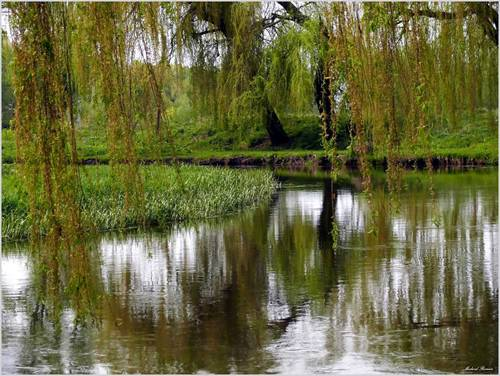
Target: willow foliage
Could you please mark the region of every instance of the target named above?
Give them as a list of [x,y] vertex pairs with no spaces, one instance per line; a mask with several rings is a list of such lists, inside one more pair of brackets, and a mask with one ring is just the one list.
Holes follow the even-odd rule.
[[265,89],[271,103],[282,111],[288,110],[299,113],[310,111],[314,92],[314,73],[317,68],[318,55],[322,52],[317,49],[317,36],[319,32],[319,20],[309,20],[300,28],[293,24],[279,30],[279,34],[265,50],[266,56],[266,85]]
[[120,186],[124,190],[125,200],[125,211],[130,207],[140,210],[143,198],[142,181],[137,165],[137,159],[134,140],[134,113],[135,109],[132,98],[132,88],[131,65],[134,58],[134,45],[128,41],[133,37],[133,25],[131,21],[131,14],[134,4],[128,3],[117,3],[107,4],[91,3],[80,10],[88,14],[93,14],[89,27],[89,31],[94,37],[95,42],[92,60],[98,62],[96,69],[100,82],[100,88],[103,102],[107,112],[107,132],[110,161]]
[[78,198],[78,169],[75,151],[76,147],[75,132],[72,114],[73,109],[70,74],[67,52],[68,46],[68,15],[63,4],[50,5],[45,3],[28,4],[16,3],[9,5],[12,12],[14,59],[14,83],[16,99],[16,139],[20,172],[28,189],[30,205],[30,219],[32,223],[33,237],[39,237],[42,227],[47,227],[53,235],[72,238],[78,232],[81,225],[80,220]]
[[[358,4],[339,4],[329,5],[325,12],[331,52],[325,65],[326,74],[334,78],[338,86],[345,84],[357,137],[357,150],[363,170],[363,156],[369,148],[376,154],[388,155],[389,175],[397,163],[399,146],[404,139],[426,144],[430,127],[455,127],[459,119],[468,113],[473,113],[479,108],[495,109],[497,82],[490,74],[499,65],[495,55],[497,48],[484,33],[477,16],[466,16],[469,5],[460,3],[440,4],[413,3],[405,4],[380,3]],[[450,16],[442,20],[414,16],[428,10],[428,6],[439,15],[441,11]]]
[[[138,168],[136,130],[142,126],[158,160],[164,143],[174,144],[169,124],[174,92],[187,91],[196,111],[230,132],[237,139],[243,139],[250,127],[265,126],[271,139],[274,135],[284,145],[288,140],[279,119],[288,113],[313,111],[315,100],[321,121],[323,145],[337,162],[337,137],[341,111],[349,113],[353,149],[358,158],[365,190],[371,187],[369,154],[387,156],[390,190],[400,190],[399,149],[416,145],[429,147],[429,130],[455,128],[459,119],[480,109],[497,109],[498,31],[488,23],[497,9],[474,3],[345,3],[297,5],[290,3],[198,3],[9,3],[14,49],[14,83],[16,98],[16,134],[18,157],[30,198],[30,215],[35,236],[44,225],[52,232],[68,236],[79,232],[79,177],[75,125],[85,119],[85,103],[95,103],[104,110],[109,154],[116,185],[116,193],[125,196],[125,210],[142,211],[144,206],[143,179]],[[429,149],[428,168],[432,168]]]

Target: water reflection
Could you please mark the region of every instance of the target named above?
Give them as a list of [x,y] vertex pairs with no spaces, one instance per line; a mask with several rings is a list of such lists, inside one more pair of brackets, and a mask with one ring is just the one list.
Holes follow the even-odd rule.
[[87,325],[91,325],[94,330],[98,328],[100,317],[100,306],[102,295],[100,275],[100,257],[95,247],[95,239],[79,239],[69,248],[57,238],[47,238],[44,242],[31,246],[19,244],[4,245],[2,259],[2,361],[3,371],[28,373],[69,372],[71,368],[72,358],[83,359],[82,346],[73,344],[75,338],[77,343],[81,342],[83,333]]
[[[67,268],[59,265],[57,278],[41,267],[55,258],[40,259],[25,250],[23,244],[5,248],[2,260],[2,293],[3,297],[2,338],[3,363],[5,372],[91,372],[192,373],[203,371],[220,373],[309,372],[413,372],[432,371],[461,372],[466,366],[491,368],[497,373],[497,303],[498,299],[497,222],[497,172],[436,175],[434,179],[436,202],[430,200],[424,174],[409,174],[397,213],[391,210],[383,186],[374,192],[371,206],[356,186],[356,178],[334,182],[328,179],[284,179],[284,189],[267,205],[234,217],[190,227],[177,227],[161,233],[104,235],[95,246],[100,251],[79,259],[70,279]],[[47,296],[61,296],[61,326],[35,314],[37,303],[58,301]],[[74,318],[82,313],[99,312],[100,326],[75,326]],[[377,233],[368,233],[373,207],[378,208]],[[437,211],[443,220],[439,228],[432,223],[432,213]],[[80,288],[67,289],[76,279]],[[337,226],[338,232],[332,235],[332,226]],[[40,279],[40,269],[47,272]]]

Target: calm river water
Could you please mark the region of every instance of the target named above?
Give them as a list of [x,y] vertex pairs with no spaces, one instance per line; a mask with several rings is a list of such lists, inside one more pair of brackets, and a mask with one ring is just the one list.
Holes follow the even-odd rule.
[[27,244],[4,244],[2,259],[2,365],[4,373],[282,373],[352,373],[357,374],[399,372],[498,372],[498,175],[496,169],[464,172],[436,173],[433,179],[434,200],[425,173],[410,172],[404,182],[404,191],[397,200],[378,186],[370,202],[360,191],[359,177],[346,175],[335,183],[325,177],[281,175],[282,187],[269,204],[227,218],[148,233],[106,234],[88,243],[88,254],[70,262],[60,257],[42,257],[45,248],[29,250]]

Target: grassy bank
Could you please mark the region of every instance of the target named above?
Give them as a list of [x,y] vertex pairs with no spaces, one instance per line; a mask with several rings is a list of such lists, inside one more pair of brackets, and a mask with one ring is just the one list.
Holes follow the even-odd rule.
[[[226,140],[227,133],[218,128],[214,129],[202,122],[198,123],[186,115],[186,120],[173,122],[172,126],[174,135],[176,155],[182,161],[188,163],[246,165],[278,165],[320,163],[326,156],[319,139],[320,129],[318,116],[303,116],[287,119],[286,129],[290,136],[291,142],[288,148],[272,149],[265,141],[265,134],[263,130],[252,136],[252,140],[261,140],[261,143],[251,147],[247,144],[232,143]],[[498,118],[496,112],[478,111],[474,115],[464,116],[456,125],[436,126],[431,129],[429,148],[422,146],[420,141],[405,137],[401,140],[400,157],[403,162],[421,160],[425,159],[429,152],[438,164],[486,164],[493,165],[498,163]],[[79,127],[77,134],[78,155],[84,163],[107,163],[109,159],[106,143],[106,126],[97,121]],[[143,161],[153,160],[159,158],[167,160],[172,158],[173,150],[169,142],[164,142],[160,149],[152,150],[151,136],[139,129],[136,134],[137,157]],[[14,132],[10,129],[2,129],[2,154],[4,163],[14,163],[16,154]],[[344,128],[339,144],[341,158],[346,162],[353,162],[354,156],[347,148],[349,141]],[[379,150],[377,154],[369,155],[370,160],[375,164],[382,164],[387,154],[386,150]]]
[[[213,160],[228,161],[237,159],[286,160],[300,159],[307,160],[311,160],[324,158],[328,157],[324,150],[285,149],[281,150],[240,150],[210,151],[206,150],[194,151],[189,154],[181,154],[177,156],[181,159],[191,159],[195,162],[200,162]],[[485,164],[489,164],[493,165],[498,163],[498,146],[496,137],[490,140],[462,147],[441,146],[436,145],[431,148],[431,154],[434,159],[463,159],[481,161]],[[423,149],[411,149],[407,148],[400,151],[400,157],[402,161],[424,159],[428,156],[428,151]],[[372,154],[367,157],[374,163],[380,163],[385,159],[386,155],[376,155]],[[337,153],[344,161],[356,159],[345,150],[341,150]]]
[[[186,221],[225,215],[254,205],[269,198],[276,187],[271,172],[260,170],[235,170],[190,166],[181,166],[178,175],[173,167],[159,166],[148,166],[140,168],[144,177],[145,205],[145,217],[148,225],[162,225],[175,221]],[[140,223],[139,215],[130,211],[123,216],[124,197],[115,187],[108,166],[82,166],[82,178],[83,194],[81,199],[84,221],[98,231],[134,227]],[[2,206],[2,238],[9,240],[26,238],[29,233],[27,195],[21,182],[15,173],[15,165],[3,165]]]
[[[177,154],[178,159],[187,163],[203,163],[208,164],[217,162],[219,164],[246,164],[250,165],[255,164],[261,165],[266,164],[286,164],[295,160],[311,161],[320,160],[326,157],[325,150],[309,149],[275,149],[271,150],[253,149],[245,149],[241,150],[195,150],[188,152],[184,151]],[[498,142],[497,135],[492,133],[490,137],[474,142],[459,142],[454,146],[450,142],[451,137],[439,139],[434,139],[431,143],[431,156],[438,161],[450,159],[475,162],[479,164],[496,165],[498,161]],[[82,163],[92,163],[105,164],[110,161],[104,144],[83,146],[78,152]],[[12,130],[2,130],[3,163],[11,163],[15,162],[15,143]],[[426,158],[428,151],[422,148],[405,146],[400,152],[401,161],[412,161]],[[375,164],[381,164],[385,157],[382,153],[378,155],[370,155],[369,159]],[[139,152],[139,158],[143,161],[148,161],[156,158],[144,150]],[[346,150],[340,150],[339,155],[344,161],[353,160],[354,156],[349,154]],[[161,159],[168,160],[172,158],[172,153],[166,150],[161,154]]]

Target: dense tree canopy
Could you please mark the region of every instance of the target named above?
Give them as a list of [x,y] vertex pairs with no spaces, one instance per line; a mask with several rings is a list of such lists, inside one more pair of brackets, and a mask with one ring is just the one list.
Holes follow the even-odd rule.
[[[453,127],[459,117],[480,108],[495,109],[497,104],[497,79],[498,11],[496,3],[291,3],[195,3],[8,3],[14,53],[13,78],[16,100],[15,124],[18,156],[30,194],[32,219],[49,217],[58,233],[72,234],[79,224],[77,199],[78,175],[75,129],[86,115],[86,103],[96,103],[104,109],[110,159],[128,210],[140,210],[143,203],[134,134],[139,126],[148,129],[151,144],[174,143],[169,127],[169,111],[178,92],[188,93],[194,110],[212,116],[212,125],[239,134],[256,125],[266,128],[272,146],[285,145],[290,141],[281,121],[286,113],[316,110],[321,118],[323,144],[335,162],[340,118],[348,119],[352,148],[358,157],[361,171],[369,188],[369,168],[366,158],[368,151],[387,151],[389,175],[397,175],[398,148],[403,139],[425,144],[429,128],[437,123]],[[74,213],[73,220],[66,221],[67,213]]]

